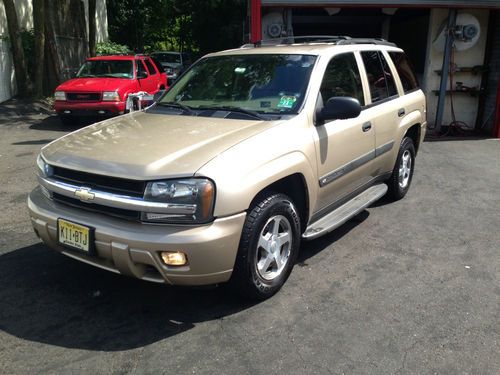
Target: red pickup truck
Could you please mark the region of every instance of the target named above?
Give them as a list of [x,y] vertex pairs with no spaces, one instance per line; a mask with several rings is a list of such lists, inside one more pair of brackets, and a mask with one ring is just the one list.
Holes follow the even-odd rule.
[[78,118],[84,116],[112,116],[122,114],[127,111],[126,104],[128,95],[133,93],[144,92],[155,95],[159,90],[164,90],[168,87],[166,74],[163,69],[159,69],[149,56],[100,56],[87,59],[78,72],[76,77],[63,83],[56,88],[54,109],[60,117],[63,124],[70,124],[78,122]]

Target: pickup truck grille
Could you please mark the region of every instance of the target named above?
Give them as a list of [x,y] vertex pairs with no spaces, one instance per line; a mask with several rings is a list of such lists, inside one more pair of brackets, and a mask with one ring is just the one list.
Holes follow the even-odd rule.
[[53,179],[71,184],[116,194],[142,198],[144,193],[146,181],[132,180],[89,173],[53,166]]
[[101,99],[101,93],[95,92],[97,93],[82,92],[84,93],[66,93],[66,97],[68,101],[88,102],[91,101],[100,101]]

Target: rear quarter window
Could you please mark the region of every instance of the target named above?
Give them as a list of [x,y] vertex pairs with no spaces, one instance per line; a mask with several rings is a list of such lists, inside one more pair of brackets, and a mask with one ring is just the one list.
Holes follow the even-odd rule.
[[415,90],[419,88],[419,84],[417,79],[414,73],[410,62],[405,54],[400,52],[388,52],[395,66],[399,76],[405,93]]

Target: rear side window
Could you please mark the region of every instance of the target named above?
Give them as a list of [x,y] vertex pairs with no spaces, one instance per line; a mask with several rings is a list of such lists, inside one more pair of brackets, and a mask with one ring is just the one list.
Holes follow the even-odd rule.
[[144,60],[149,71],[150,75],[155,75],[156,73],[156,71],[152,63],[148,60]]
[[137,74],[138,76],[145,73],[146,77],[148,75],[146,70],[144,66],[142,61],[140,60],[136,60],[137,70]]
[[404,53],[398,52],[388,52],[395,66],[399,76],[405,93],[419,88],[418,81],[414,73],[411,65],[407,57]]
[[353,53],[345,53],[333,57],[329,63],[325,72],[320,91],[323,101],[325,102],[330,98],[336,96],[357,98],[362,106],[365,104],[361,80],[359,71],[355,57]]
[[376,103],[389,97],[397,94],[395,83],[386,61],[381,59],[384,57],[380,55],[378,51],[367,51],[365,52],[361,52],[361,54],[365,67],[369,84],[372,103]]

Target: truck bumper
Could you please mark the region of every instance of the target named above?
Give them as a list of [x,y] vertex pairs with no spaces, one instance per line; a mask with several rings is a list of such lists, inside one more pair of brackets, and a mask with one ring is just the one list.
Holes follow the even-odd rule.
[[124,114],[126,107],[126,102],[81,102],[59,101],[54,102],[54,110],[59,114],[63,115],[86,116],[94,116],[98,115],[102,116],[109,115],[113,115]]
[[[39,238],[49,247],[77,260],[114,272],[149,281],[179,285],[207,285],[228,281],[232,274],[246,213],[242,213],[216,220],[210,224],[198,226],[164,225],[156,225],[133,222],[75,208],[55,202],[43,195],[38,186],[33,190],[28,198],[28,205],[32,224]],[[67,248],[58,243],[57,218],[62,218],[94,228],[95,256]],[[188,265],[175,267],[164,264],[159,253],[163,251],[181,251],[187,255]]]

